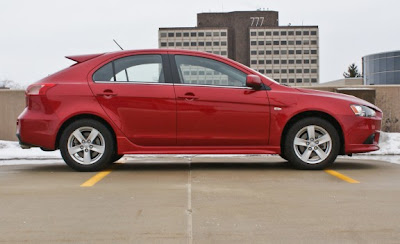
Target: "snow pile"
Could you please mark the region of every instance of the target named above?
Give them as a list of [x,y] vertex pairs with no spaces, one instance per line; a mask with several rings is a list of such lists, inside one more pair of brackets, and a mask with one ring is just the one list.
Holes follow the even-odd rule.
[[47,152],[43,151],[39,148],[23,149],[20,147],[18,142],[4,141],[0,140],[0,161],[7,160],[31,159],[39,159],[37,160],[46,159],[61,159],[61,156],[59,150],[50,152]]
[[400,155],[400,133],[390,133],[382,132],[381,131],[379,144],[380,150],[376,151],[370,152],[367,154],[376,155]]

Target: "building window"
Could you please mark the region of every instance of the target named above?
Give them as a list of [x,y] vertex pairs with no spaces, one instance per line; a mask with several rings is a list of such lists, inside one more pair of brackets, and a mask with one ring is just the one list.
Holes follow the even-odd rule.
[[184,42],[183,45],[185,46],[189,46],[189,42]]
[[287,83],[287,79],[282,79],[282,81],[281,79],[282,83]]
[[303,35],[309,35],[309,31],[303,31]]
[[221,32],[221,36],[227,36],[227,32]]
[[289,69],[289,73],[294,73],[295,72],[294,69]]
[[262,74],[266,73],[265,72],[265,70],[261,69],[257,71],[260,72]]
[[166,47],[167,45],[167,43],[165,42],[161,42],[161,47]]
[[267,69],[266,72],[267,74],[271,74],[272,72],[272,70],[271,69]]
[[258,53],[260,55],[264,55],[264,50],[259,50]]
[[215,46],[219,46],[220,43],[218,42],[213,42],[214,47]]
[[296,35],[301,35],[303,33],[300,31],[296,31]]
[[251,60],[251,64],[257,64],[257,60]]
[[176,37],[181,37],[182,35],[182,33],[176,33]]
[[221,44],[221,46],[227,46],[227,42],[226,41],[222,41]]
[[303,43],[303,45],[309,45],[310,41],[309,43],[309,40],[304,40]]
[[288,54],[287,53],[287,50],[281,50],[281,54],[284,55]]
[[311,43],[312,45],[316,45],[317,43],[317,41],[316,40],[312,40]]
[[296,73],[302,73],[302,69],[296,69]]
[[304,81],[305,83],[309,83],[310,81],[310,79],[309,78],[305,78]]
[[257,55],[257,51],[255,50],[251,50],[251,55]]
[[251,45],[257,45],[257,42],[255,41],[251,41]]
[[289,83],[294,83],[294,79],[289,79]]
[[212,42],[206,42],[206,46],[212,46]]
[[279,32],[278,31],[274,31],[273,34],[274,36],[278,36],[279,34]]
[[280,73],[280,70],[278,69],[274,69],[274,73],[276,74]]
[[312,59],[311,62],[311,64],[317,64],[317,60],[316,59]]
[[181,42],[177,42],[176,45],[176,46],[180,46],[178,47],[182,46],[182,43]]
[[266,64],[272,64],[272,60],[266,60]]
[[299,79],[296,79],[296,83],[302,83],[302,79],[301,78],[297,78]]
[[294,31],[289,31],[288,34],[289,36],[293,36],[294,35]]
[[212,36],[211,32],[206,32],[206,36],[210,36],[208,37]]
[[191,42],[191,46],[197,46],[197,43],[195,42]]
[[308,69],[304,69],[304,73],[307,73],[305,74],[310,73],[310,70]]
[[311,52],[308,50],[304,50],[304,54],[309,54]]
[[213,53],[217,55],[221,54],[220,53],[219,51],[214,51]]
[[302,64],[302,60],[296,60],[296,64]]
[[270,41],[265,41],[265,45],[271,45],[273,43]]
[[197,33],[195,32],[191,32],[190,36],[191,34],[191,37],[196,37],[197,35]]
[[163,32],[159,35],[162,37],[166,37],[167,35],[168,34]]
[[213,36],[219,36],[220,33],[218,32],[213,32]]
[[294,45],[294,41],[288,41],[288,45]]
[[306,59],[307,60],[303,60],[304,65],[305,64],[309,64],[310,62],[310,61]]
[[261,32],[258,32],[259,37],[260,36],[264,36],[264,32],[263,31],[259,31]]
[[281,45],[286,45],[287,43],[287,41],[281,41]]
[[287,64],[287,60],[281,60],[281,64]]
[[317,69],[311,69],[311,73],[317,73]]
[[312,79],[311,80],[312,83],[317,83],[317,79],[314,78]]
[[272,51],[270,50],[266,50],[265,53],[267,55],[271,55],[272,53]]
[[289,60],[289,62],[288,60],[289,64],[294,64],[294,60]]
[[282,69],[281,72],[281,73],[286,74],[287,72],[287,70],[286,69]]
[[185,37],[189,37],[189,33],[188,32],[184,32],[183,35]]
[[302,54],[302,50],[296,50],[296,54]]
[[225,51],[221,51],[221,55],[227,55],[227,52]]
[[294,54],[294,50],[289,50],[288,53],[289,51],[289,55],[293,55]]
[[273,45],[279,45],[279,41],[273,41]]
[[264,60],[258,60],[258,64],[264,64]]
[[199,32],[198,35],[200,37],[204,37],[204,32]]
[[311,54],[317,54],[317,50],[311,50]]
[[285,31],[281,31],[281,35],[284,36],[288,35],[287,34],[287,32]]
[[251,32],[250,35],[252,36],[256,36],[256,32]]
[[311,31],[311,35],[317,35],[317,32],[315,31]]
[[275,59],[274,62],[274,64],[279,64],[279,61],[281,60]]
[[258,45],[264,45],[264,41],[258,41]]
[[168,46],[174,46],[174,42],[168,42]]
[[279,50],[274,50],[274,55],[279,55]]
[[296,45],[302,45],[302,41],[301,40],[297,40],[296,43]]
[[174,37],[174,33],[168,33],[168,37]]
[[266,34],[266,36],[271,36],[271,32],[267,31]]
[[280,82],[280,79],[275,79],[276,82]]
[[204,46],[205,43],[203,42],[199,42],[198,45],[200,46]]

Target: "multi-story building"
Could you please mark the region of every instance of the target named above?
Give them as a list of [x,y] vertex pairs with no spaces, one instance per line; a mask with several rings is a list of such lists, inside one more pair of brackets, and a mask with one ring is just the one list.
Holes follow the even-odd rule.
[[400,84],[400,51],[399,50],[374,54],[373,54],[362,57],[364,84],[367,85],[375,85],[396,84]]
[[227,57],[244,64],[280,82],[295,85],[310,85],[319,83],[319,53],[318,26],[278,26],[278,11],[239,11],[226,13],[198,13],[197,18],[197,27],[183,28],[159,28],[159,48],[186,49],[204,51]]

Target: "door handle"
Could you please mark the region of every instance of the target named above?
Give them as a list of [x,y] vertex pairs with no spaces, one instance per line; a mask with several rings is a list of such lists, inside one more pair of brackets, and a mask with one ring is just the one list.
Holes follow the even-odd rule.
[[97,93],[98,96],[104,96],[106,98],[110,98],[118,95],[115,93],[110,89],[107,89],[105,90],[101,93]]
[[186,93],[182,96],[178,96],[179,99],[184,99],[188,101],[191,101],[199,99],[195,96],[195,94],[191,92],[188,92]]

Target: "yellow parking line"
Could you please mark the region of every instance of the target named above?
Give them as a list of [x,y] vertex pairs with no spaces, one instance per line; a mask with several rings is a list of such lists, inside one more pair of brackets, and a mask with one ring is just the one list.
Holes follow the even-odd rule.
[[82,184],[79,186],[84,187],[90,187],[94,185],[105,177],[109,174],[111,173],[112,169],[109,169],[102,171],[98,173]]
[[327,173],[340,179],[349,183],[360,183],[360,182],[347,176],[340,173],[334,170],[323,170]]

